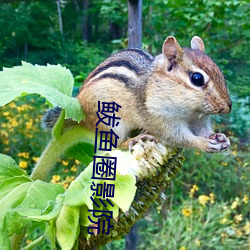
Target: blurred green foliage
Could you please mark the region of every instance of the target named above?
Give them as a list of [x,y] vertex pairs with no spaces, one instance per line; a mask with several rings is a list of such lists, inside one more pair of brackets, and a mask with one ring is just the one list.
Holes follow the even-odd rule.
[[[197,35],[203,38],[207,52],[215,61],[225,74],[233,101],[233,109],[230,115],[215,117],[215,127],[230,136],[232,146],[231,151],[220,154],[206,154],[194,151],[185,151],[186,160],[181,174],[175,179],[171,190],[166,192],[166,201],[162,205],[154,206],[139,224],[139,249],[161,249],[168,244],[169,249],[247,249],[247,237],[250,233],[249,216],[249,202],[246,197],[250,190],[249,176],[250,160],[249,156],[250,104],[250,75],[249,71],[250,57],[250,6],[249,1],[226,0],[222,1],[212,0],[191,1],[183,0],[178,1],[168,0],[143,0],[143,48],[154,55],[160,53],[163,40],[170,35],[175,35],[182,46],[188,46],[192,36]],[[127,3],[123,0],[116,1],[108,0],[91,0],[84,10],[82,0],[61,1],[63,33],[59,30],[59,17],[55,1],[0,1],[0,67],[7,67],[20,64],[21,60],[43,65],[60,63],[71,70],[79,87],[90,71],[111,53],[127,47]],[[30,97],[28,105],[23,103],[27,101],[22,99],[1,109],[0,139],[0,152],[12,155],[22,168],[29,172],[36,161],[46,143],[47,136],[40,129],[39,120],[47,106],[36,97]],[[64,159],[59,163],[50,180],[55,183],[62,183],[65,188],[84,167],[74,160]],[[106,249],[121,249],[124,245],[124,240],[107,245]],[[199,203],[199,198],[202,194],[209,198],[205,206]],[[200,187],[191,198],[190,194],[194,184]],[[215,194],[215,204],[211,203],[210,193]],[[187,216],[189,207],[193,216]],[[242,221],[236,216],[242,214]],[[34,234],[39,233],[34,229]]]
[[[0,67],[17,65],[22,60],[37,64],[58,63],[68,66],[75,76],[79,84],[84,80],[89,72],[113,51],[127,46],[127,1],[95,0],[90,1],[76,0],[74,1],[61,1],[61,15],[63,26],[63,34],[59,28],[59,15],[57,9],[56,1],[2,1],[0,8]],[[249,55],[250,51],[250,24],[248,20],[250,12],[249,2],[236,0],[222,1],[211,0],[193,1],[182,0],[178,1],[168,0],[143,0],[143,48],[154,54],[160,53],[163,41],[169,35],[176,36],[181,45],[188,46],[192,36],[198,35],[204,39],[207,53],[217,62],[224,72],[232,94],[245,97],[250,93]],[[89,4],[83,8],[84,2]]]

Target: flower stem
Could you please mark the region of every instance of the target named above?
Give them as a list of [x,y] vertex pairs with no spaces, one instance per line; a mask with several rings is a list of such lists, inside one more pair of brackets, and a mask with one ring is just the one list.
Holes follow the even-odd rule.
[[79,142],[83,142],[91,144],[94,144],[95,140],[95,133],[79,125],[75,125],[65,129],[62,134],[60,138],[52,138],[45,149],[34,168],[30,177],[34,180],[45,180],[48,178],[49,174],[57,162],[60,158],[62,154],[64,154],[66,150],[75,144]]

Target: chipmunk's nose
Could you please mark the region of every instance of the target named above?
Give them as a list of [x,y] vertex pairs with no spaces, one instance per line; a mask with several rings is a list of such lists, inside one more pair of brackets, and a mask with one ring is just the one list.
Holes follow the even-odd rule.
[[219,113],[223,114],[227,114],[230,113],[230,112],[232,108],[232,104],[231,99],[224,107],[219,110]]

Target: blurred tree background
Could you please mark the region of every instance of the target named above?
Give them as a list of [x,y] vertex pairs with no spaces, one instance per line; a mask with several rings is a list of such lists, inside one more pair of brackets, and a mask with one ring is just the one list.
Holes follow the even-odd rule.
[[[143,49],[154,55],[161,53],[161,46],[167,36],[174,35],[182,46],[188,47],[191,39],[195,35],[201,36],[205,43],[207,53],[222,69],[228,84],[233,102],[233,110],[230,115],[216,118],[216,127],[229,135],[233,146],[230,152],[213,155],[187,151],[183,171],[173,183],[173,188],[166,193],[166,202],[153,208],[139,224],[139,249],[246,249],[249,245],[249,235],[250,231],[248,194],[250,190],[249,167],[250,87],[250,21],[250,1],[226,0],[221,1],[213,0],[192,1],[188,0],[143,0],[143,14],[142,45]],[[60,0],[26,1],[16,0],[8,1],[0,0],[0,68],[19,65],[22,60],[35,64],[62,64],[71,70],[75,78],[76,86],[80,86],[90,71],[112,53],[128,46],[127,32],[128,26],[128,4],[126,0]],[[21,100],[17,105],[11,105],[1,110],[0,136],[1,134],[0,152],[15,155],[23,167],[28,169],[30,163],[24,164],[26,158],[19,152],[28,152],[36,158],[38,149],[36,145],[46,138],[44,136],[31,143],[34,134],[39,134],[39,124],[27,127],[28,115],[38,117],[44,110],[35,111],[32,106],[43,107],[41,101],[31,100],[31,106],[24,108]],[[14,144],[19,140],[13,127],[24,126],[20,146]],[[124,245],[124,240],[110,244],[106,249],[121,249]],[[70,164],[63,161],[61,167],[66,168]],[[69,175],[65,170],[57,180],[63,179],[62,175]],[[16,114],[18,118],[14,124],[12,115]],[[29,131],[29,137],[25,139],[26,127]],[[24,119],[20,118],[20,109],[24,114]],[[213,194],[216,198],[215,206]]]

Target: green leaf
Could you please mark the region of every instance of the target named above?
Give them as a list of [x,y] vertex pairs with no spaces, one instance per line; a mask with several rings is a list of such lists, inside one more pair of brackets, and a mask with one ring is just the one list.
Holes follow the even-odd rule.
[[24,216],[24,215],[29,217],[30,219],[38,221],[47,221],[45,222],[53,221],[59,214],[63,205],[64,204],[55,203],[54,202],[52,211],[51,211],[47,213],[46,212],[47,209],[45,209],[45,213],[44,211],[42,215],[26,215],[28,214],[22,211],[23,210],[18,209],[19,213]]
[[[92,181],[91,176],[92,178],[92,164],[90,164],[70,185],[68,189],[66,190],[64,204],[66,204],[70,206],[78,206],[87,205],[88,208],[91,209],[93,208],[92,200],[91,202],[90,198],[93,192],[90,188]],[[96,180],[98,182],[95,182],[100,184],[101,180]]]
[[18,186],[22,184],[23,183],[27,182],[31,182],[30,178],[29,178],[25,176],[18,176],[16,177],[12,177],[5,180],[0,181],[0,200],[5,197],[9,193]]
[[[11,157],[6,155],[0,154],[0,181],[3,180],[14,177],[21,176],[25,176],[28,178],[27,174],[21,169]],[[0,190],[2,191],[1,188]]]
[[89,218],[88,220],[88,216],[91,216],[91,214],[88,210],[89,208],[85,205],[84,205],[80,207],[80,225],[83,226],[87,227],[90,223]]
[[73,89],[74,80],[70,71],[64,67],[60,65],[49,65],[45,66],[33,65],[22,61],[22,66],[17,66],[13,68],[4,68],[2,72],[0,72],[0,107],[8,103],[13,100],[18,96],[36,93],[44,97],[54,106],[59,106],[65,110],[66,114],[66,118],[71,118],[74,120],[79,121],[83,119],[84,117],[83,111],[80,104],[76,98],[71,97]]
[[56,221],[56,236],[59,243],[62,249],[67,250],[71,250],[73,247],[78,237],[79,231],[79,216],[80,212],[79,207],[74,207],[66,205],[64,205],[61,211],[59,216]]
[[51,249],[56,249],[56,230],[55,221],[51,221],[46,227],[45,233],[46,239],[50,242],[51,246]]
[[10,245],[10,241],[8,237],[8,234],[4,231],[2,229],[0,224],[0,249],[5,250],[9,250],[11,249]]
[[[115,186],[115,194],[114,198],[110,198],[111,200],[115,202],[118,207],[122,209],[123,213],[124,212],[128,211],[131,204],[134,198],[134,197],[136,190],[136,180],[134,176],[132,175],[127,174],[125,175],[121,175],[118,170],[116,176],[116,181],[114,182]],[[118,159],[118,161],[120,160],[122,159]]]
[[[127,152],[119,151],[119,156],[117,159],[117,166],[116,179],[112,180],[92,179],[93,167],[93,163],[90,163],[86,169],[71,183],[68,189],[65,193],[65,197],[64,204],[71,206],[80,206],[80,222],[81,226],[86,226],[90,225],[90,221],[88,219],[88,215],[92,216],[88,211],[88,209],[94,209],[95,207],[91,199],[91,196],[95,199],[100,197],[92,196],[93,192],[91,189],[92,181],[96,184],[102,184],[105,182],[108,184],[115,184],[115,190],[114,197],[110,199],[114,205],[114,207],[108,205],[107,209],[110,211],[113,211],[113,217],[116,218],[119,212],[119,208],[124,212],[128,211],[131,204],[134,198],[136,190],[136,180],[134,175],[130,174],[121,174],[120,171],[126,164],[138,164],[138,161],[128,161],[128,156],[131,155]],[[117,151],[113,151],[106,155],[111,156],[117,156]]]
[[66,153],[73,158],[78,160],[84,164],[87,165],[92,161],[93,161],[94,149],[94,145],[87,143],[83,142],[79,142],[68,149]]
[[30,209],[36,209],[42,212],[47,206],[48,201],[53,200],[57,197],[57,195],[62,193],[64,192],[64,188],[60,185],[56,184],[43,182],[39,180],[33,182],[28,191],[26,196],[20,205],[21,208],[25,208],[28,213],[29,208]]
[[1,206],[0,215],[0,243],[1,241],[0,249],[8,249],[9,243],[9,237],[15,233],[21,233],[24,227],[28,225],[35,218],[28,218],[31,217],[40,216],[45,212],[50,213],[47,219],[55,219],[58,215],[62,206],[62,199],[56,199],[59,194],[64,193],[64,188],[60,185],[50,183],[46,183],[39,180],[35,181],[31,180],[24,171],[20,169],[11,157],[4,155],[0,155],[0,202]]
[[28,182],[20,185],[15,188],[4,197],[2,198],[0,202],[1,204],[0,217],[0,221],[3,220],[4,216],[9,209],[15,208],[21,204],[25,197],[28,191],[32,184],[32,182]]
[[27,217],[23,217],[14,209],[12,209],[8,211],[7,210],[4,219],[3,227],[2,231],[5,232],[7,238],[12,235],[17,234],[22,234],[23,232],[23,228],[25,228],[28,224],[29,226],[31,222]]

